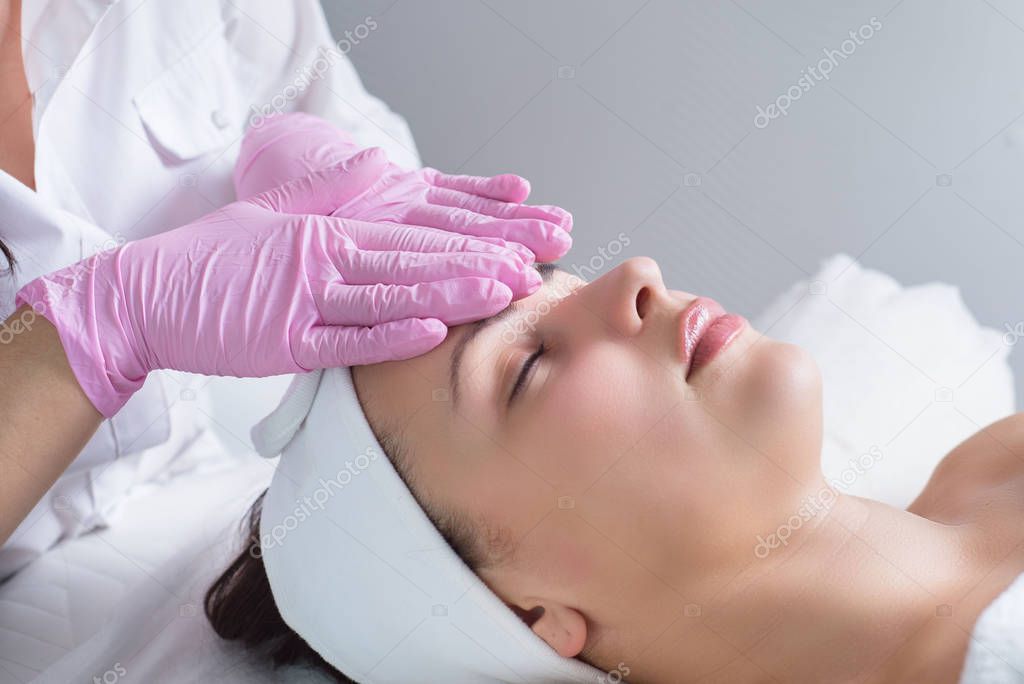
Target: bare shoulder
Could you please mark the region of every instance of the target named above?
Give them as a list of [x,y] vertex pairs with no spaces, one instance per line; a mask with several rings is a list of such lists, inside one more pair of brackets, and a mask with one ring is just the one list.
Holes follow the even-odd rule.
[[1024,493],[1024,413],[1015,413],[986,426],[959,444],[940,461],[923,491],[907,509],[912,512],[948,522],[964,522],[978,512],[977,502],[979,496],[1000,498],[1000,492]]

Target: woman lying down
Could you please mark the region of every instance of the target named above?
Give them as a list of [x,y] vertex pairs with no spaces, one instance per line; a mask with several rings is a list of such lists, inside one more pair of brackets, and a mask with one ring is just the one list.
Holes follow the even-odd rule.
[[[454,328],[440,348],[410,360],[300,376],[281,405],[253,433],[266,455],[283,454],[271,486],[254,506],[247,546],[209,591],[205,610],[218,634],[269,654],[276,663],[310,661],[343,682],[891,682],[1024,681],[1024,416],[1011,416],[979,432],[949,453],[907,511],[837,492],[822,477],[820,374],[802,349],[766,338],[707,298],[665,288],[655,261],[636,257],[589,284],[544,267],[545,286],[491,319]],[[257,145],[258,131],[247,140],[254,168],[286,169],[288,156],[312,163],[302,149],[344,149],[339,132],[311,119],[305,135]],[[809,521],[785,533],[794,515]]]

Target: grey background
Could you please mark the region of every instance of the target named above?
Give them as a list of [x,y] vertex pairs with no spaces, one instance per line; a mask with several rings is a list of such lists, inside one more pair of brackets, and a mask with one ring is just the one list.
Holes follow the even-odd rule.
[[[669,286],[714,296],[728,308],[752,317],[791,282],[813,275],[822,259],[841,250],[909,285],[938,280],[956,284],[979,321],[1000,330],[1024,320],[1024,194],[1020,193],[1024,158],[1024,7],[1006,0],[763,1],[577,0],[387,0],[347,3],[322,1],[336,37],[372,16],[378,27],[348,53],[368,88],[408,119],[426,165],[480,175],[514,170],[533,181],[533,201],[559,203],[576,215],[575,246],[563,264],[585,264],[622,231],[632,242],[618,259],[645,254],[658,258]],[[788,114],[757,129],[753,116],[791,85],[874,16],[882,27],[791,105]],[[1011,353],[1019,397],[1024,389],[1024,357],[1016,347]]]

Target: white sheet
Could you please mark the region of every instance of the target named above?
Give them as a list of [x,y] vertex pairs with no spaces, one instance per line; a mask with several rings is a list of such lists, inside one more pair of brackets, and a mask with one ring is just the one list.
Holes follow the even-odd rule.
[[[276,672],[233,643],[224,641],[215,634],[205,618],[202,607],[205,590],[238,550],[238,523],[248,505],[267,483],[267,465],[250,462],[209,477],[190,477],[153,495],[158,501],[147,505],[151,509],[170,507],[169,514],[184,501],[193,509],[184,528],[199,528],[203,534],[178,539],[182,549],[148,572],[124,596],[110,615],[105,627],[43,672],[34,682],[55,684],[98,677],[100,681],[120,680],[151,682],[327,682],[332,680],[314,671],[293,667]],[[133,531],[141,536],[158,520],[147,520]]]
[[[202,614],[202,594],[216,575],[225,567],[240,543],[239,523],[250,504],[268,483],[275,464],[253,457],[226,457],[217,443],[210,441],[204,468],[138,489],[124,504],[113,527],[62,543],[0,587],[0,682],[101,680],[120,669],[137,681],[215,681],[195,675],[202,671],[212,674],[237,669],[249,659],[216,637]],[[264,668],[241,668],[248,682]]]

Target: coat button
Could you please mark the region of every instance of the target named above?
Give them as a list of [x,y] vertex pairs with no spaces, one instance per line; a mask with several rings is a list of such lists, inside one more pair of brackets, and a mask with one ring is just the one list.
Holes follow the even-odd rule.
[[230,125],[230,121],[226,114],[221,109],[211,111],[211,122],[219,129],[225,129]]

